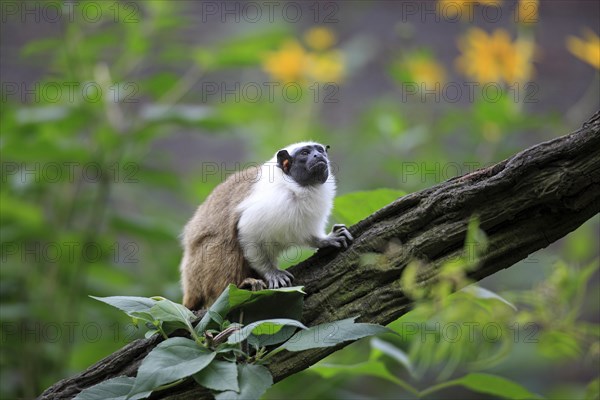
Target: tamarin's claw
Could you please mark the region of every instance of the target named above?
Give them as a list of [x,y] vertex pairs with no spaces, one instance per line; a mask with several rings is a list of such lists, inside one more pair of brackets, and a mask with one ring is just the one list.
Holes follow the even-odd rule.
[[256,291],[266,289],[267,287],[266,283],[263,280],[251,278],[247,278],[240,284],[239,288],[252,291]]
[[347,248],[351,244],[354,239],[345,225],[339,224],[334,225],[330,234],[326,238],[322,239],[317,239],[316,243],[318,248],[326,247]]
[[275,289],[280,288],[292,286],[291,285],[294,278],[292,274],[284,270],[274,269],[265,273],[265,278],[267,282],[269,289]]

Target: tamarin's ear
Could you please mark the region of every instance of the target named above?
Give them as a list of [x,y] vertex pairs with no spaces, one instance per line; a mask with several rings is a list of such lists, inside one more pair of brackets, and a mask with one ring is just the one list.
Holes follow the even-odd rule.
[[292,158],[289,154],[287,150],[280,150],[277,154],[277,164],[286,174],[290,171],[289,170],[291,164]]
[[330,145],[326,145],[325,148],[325,150],[327,153],[330,148]]

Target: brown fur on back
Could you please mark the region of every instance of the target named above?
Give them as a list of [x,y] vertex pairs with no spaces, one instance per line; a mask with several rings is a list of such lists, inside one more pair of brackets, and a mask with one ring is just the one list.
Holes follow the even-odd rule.
[[252,167],[231,176],[213,190],[204,203],[200,205],[191,220],[186,224],[183,234],[183,241],[184,253],[181,265],[182,284],[184,293],[183,304],[190,309],[195,310],[208,306],[213,303],[225,288],[231,283],[238,285],[245,279],[249,277],[258,277],[245,260],[241,246],[239,245],[237,227],[239,215],[236,211],[237,206],[249,195],[253,184],[258,178],[260,167]]

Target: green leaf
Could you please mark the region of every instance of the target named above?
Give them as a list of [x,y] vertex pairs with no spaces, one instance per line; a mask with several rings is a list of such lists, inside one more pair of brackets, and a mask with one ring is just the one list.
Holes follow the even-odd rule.
[[88,296],[97,300],[105,303],[117,308],[123,311],[128,314],[132,312],[146,312],[150,310],[157,302],[149,298],[142,297],[126,296],[118,296],[104,297]]
[[472,373],[453,381],[454,383],[465,387],[469,389],[480,393],[484,393],[503,398],[512,399],[537,399],[541,396],[530,392],[525,388],[519,384],[508,379],[491,374],[481,373]]
[[217,299],[211,306],[208,311],[196,326],[195,330],[197,334],[203,334],[213,320],[211,315],[217,314],[223,316],[227,315],[230,309],[229,302],[229,294],[232,287],[235,287],[235,285],[229,285],[221,294]]
[[[277,47],[287,36],[284,30],[271,30],[251,35],[246,34],[237,36],[221,42],[215,47],[209,50],[201,48],[196,57],[197,61],[203,69],[252,66],[260,63],[264,57],[264,53]],[[207,57],[206,53],[210,53],[212,57]]]
[[382,362],[374,360],[352,365],[339,365],[323,363],[319,363],[309,369],[325,378],[331,378],[339,375],[346,374],[359,377],[370,376],[380,378],[400,386],[410,392],[416,394],[417,390],[407,383],[400,379],[390,373]]
[[228,343],[231,344],[239,343],[246,339],[251,333],[257,335],[274,335],[284,326],[294,326],[303,329],[308,329],[305,325],[298,321],[290,319],[272,319],[270,320],[265,320],[252,323],[237,331],[228,338]]
[[474,216],[469,219],[464,248],[465,256],[466,260],[469,265],[475,265],[479,260],[482,254],[484,254],[487,248],[488,244],[487,234],[480,228],[480,222],[478,216]]
[[[196,326],[195,330],[198,334],[202,334],[209,326],[214,319],[215,314],[225,317],[229,313],[238,308],[244,307],[244,322],[247,324],[255,321],[258,319],[263,320],[270,317],[288,317],[288,316],[300,318],[299,312],[301,313],[304,293],[301,287],[291,287],[285,288],[254,291],[250,291],[237,288],[234,284],[230,284],[209,309],[208,311]],[[286,304],[285,309],[279,309],[276,305],[281,306],[283,300]],[[274,306],[268,308],[269,300],[273,300]],[[292,299],[282,300],[283,296],[289,297],[292,296]],[[257,311],[253,306],[261,304]],[[264,316],[267,310],[268,316]],[[251,320],[247,317],[253,317]]]
[[472,285],[464,288],[459,291],[472,295],[477,298],[484,299],[492,299],[497,300],[505,304],[517,312],[517,307],[510,302],[499,295],[489,290],[484,288],[477,285]]
[[596,378],[587,385],[585,395],[585,400],[596,400],[600,399],[600,378]]
[[393,331],[380,325],[364,323],[354,323],[356,317],[329,323],[321,324],[299,332],[294,335],[286,342],[281,346],[273,351],[274,352],[284,349],[290,351],[301,351],[313,348],[330,347],[346,341],[355,340],[365,337],[381,333],[394,333]]
[[262,366],[250,364],[240,364],[238,367],[238,371],[239,393],[232,391],[225,391],[215,395],[215,400],[248,400],[259,399],[273,383],[273,379],[268,369]]
[[257,321],[278,318],[283,318],[297,320],[301,320],[304,301],[304,294],[299,292],[276,292],[268,296],[263,296],[249,303],[245,303],[241,307],[243,310],[243,315],[242,324],[247,325]]
[[[159,331],[155,329],[151,329],[147,331],[146,332],[144,335],[145,338],[147,339],[151,337],[155,334],[159,333]],[[166,332],[165,332],[165,333],[169,334]],[[164,331],[164,328],[163,329]]]
[[79,393],[74,399],[77,400],[125,400],[128,394],[131,390],[134,384],[135,378],[131,377],[120,376],[105,381],[84,390]]
[[575,277],[577,288],[576,286],[575,293],[580,294],[585,293],[587,286],[590,282],[589,282],[594,273],[600,268],[600,260],[595,259],[588,265],[580,269],[575,272]]
[[153,390],[161,386],[192,375],[200,371],[211,363],[217,353],[212,352],[200,347],[192,340],[180,337],[174,338],[170,338],[162,342],[145,357],[138,371],[134,386],[129,394],[128,399],[135,398],[141,398],[137,396],[148,395]]
[[238,371],[236,363],[214,360],[205,368],[199,372],[193,375],[195,381],[202,386],[212,390],[223,391],[234,391],[239,393],[238,376]]
[[538,351],[546,357],[550,359],[576,359],[582,355],[582,350],[580,345],[575,338],[568,334],[557,330],[550,331],[544,331],[540,336],[538,347]]
[[21,56],[28,57],[34,55],[39,55],[42,53],[47,53],[56,52],[63,44],[61,40],[57,38],[45,38],[31,41],[24,45],[21,49]]
[[166,71],[162,71],[154,74],[145,79],[139,80],[139,82],[142,86],[143,91],[151,95],[154,99],[158,99],[164,95],[166,91],[167,91],[174,87],[177,82],[178,82],[179,78],[176,74]]
[[[20,225],[24,227],[27,226],[35,229],[44,227],[44,219],[42,210],[38,205],[27,202],[20,198],[12,195],[8,192],[2,191],[0,194],[0,219],[4,227],[7,221],[16,221]],[[8,180],[8,176],[3,173],[2,178]],[[5,236],[3,236],[3,243],[9,243],[5,241]]]
[[353,225],[378,210],[406,194],[404,191],[389,189],[378,189],[376,190],[355,192],[336,197],[334,204],[334,216],[337,221],[349,225]]
[[145,321],[153,322],[154,319],[150,313],[150,311],[157,301],[144,297],[122,296],[100,297],[90,296],[92,298],[110,305],[117,308],[134,318],[141,319]]
[[268,289],[255,291],[251,291],[237,288],[235,285],[230,285],[229,296],[229,302],[230,310],[253,302],[262,297],[270,296],[276,293],[289,293],[293,292],[302,294],[306,294],[303,290],[303,286],[288,287],[277,289]]
[[223,317],[219,314],[213,311],[209,310],[207,312],[210,316],[212,320],[216,322],[217,324],[222,325],[224,321]]
[[296,332],[297,328],[295,326],[291,326],[284,326],[276,333],[267,335],[263,334],[256,335],[252,334],[248,337],[248,343],[253,346],[257,348],[268,346],[285,342],[287,340]]
[[390,357],[406,368],[413,377],[416,376],[414,368],[412,364],[408,355],[403,351],[399,348],[386,341],[381,340],[377,338],[373,338],[371,341],[371,347]]
[[[174,332],[180,329],[187,329],[186,325],[185,327],[181,322],[162,321],[158,321],[158,322],[163,333],[168,336],[169,335]],[[195,340],[197,336],[194,331],[194,336],[191,337]],[[152,324],[155,326],[157,325]]]
[[196,317],[193,313],[183,305],[175,303],[167,299],[163,299],[156,302],[149,312],[156,320],[163,322],[172,322],[171,326],[177,326],[186,329],[190,332],[194,332],[191,322]]

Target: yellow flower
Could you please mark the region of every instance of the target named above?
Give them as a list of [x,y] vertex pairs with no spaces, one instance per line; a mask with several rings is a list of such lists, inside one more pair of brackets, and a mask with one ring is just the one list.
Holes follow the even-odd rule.
[[535,48],[534,43],[529,40],[522,40],[512,41],[507,31],[503,29],[496,30],[493,34],[489,35],[480,28],[471,28],[464,36],[459,39],[458,46],[462,54],[457,58],[456,63],[458,69],[467,76],[481,82],[493,82],[504,81],[510,84],[519,81],[526,81],[533,73],[532,61]]
[[533,41],[528,39],[519,39],[513,44],[513,48],[506,55],[503,77],[506,83],[522,82],[528,80],[533,74],[533,62],[535,49],[535,45]]
[[309,60],[309,67],[307,73],[313,80],[323,82],[339,82],[343,80],[344,68],[344,61],[342,53],[336,50],[325,53],[311,56]]
[[583,39],[573,36],[566,37],[566,45],[569,51],[578,58],[598,69],[600,69],[600,37],[588,28],[585,28],[583,32],[585,39]]
[[304,83],[317,81],[322,82],[340,82],[344,77],[344,58],[341,51],[333,49],[324,51],[336,41],[332,32],[325,28],[312,28],[306,35],[306,40],[309,46],[320,51],[307,51],[297,40],[291,40],[287,42],[277,51],[267,54],[263,60],[263,68],[272,78],[285,83],[293,82]]
[[304,75],[308,65],[308,59],[306,51],[296,40],[285,42],[280,50],[271,53],[266,56],[263,62],[263,69],[275,79],[284,82],[297,82],[303,80]]
[[470,18],[473,14],[473,9],[475,5],[494,6],[499,6],[503,2],[500,0],[439,0],[436,9],[439,14],[448,19],[453,19],[458,16],[465,18]]
[[404,64],[404,66],[411,80],[416,83],[424,83],[427,90],[434,89],[439,85],[439,86],[443,85],[446,79],[445,69],[433,59],[431,57],[424,55],[415,55],[408,57]]
[[515,17],[516,21],[523,24],[529,24],[536,23],[538,19],[539,0],[519,0],[518,6],[515,11],[516,12]]
[[334,33],[330,30],[326,28],[322,27],[313,27],[305,33],[304,38],[305,43],[311,48],[318,51],[322,51],[327,49],[331,47],[336,42],[336,38]]

